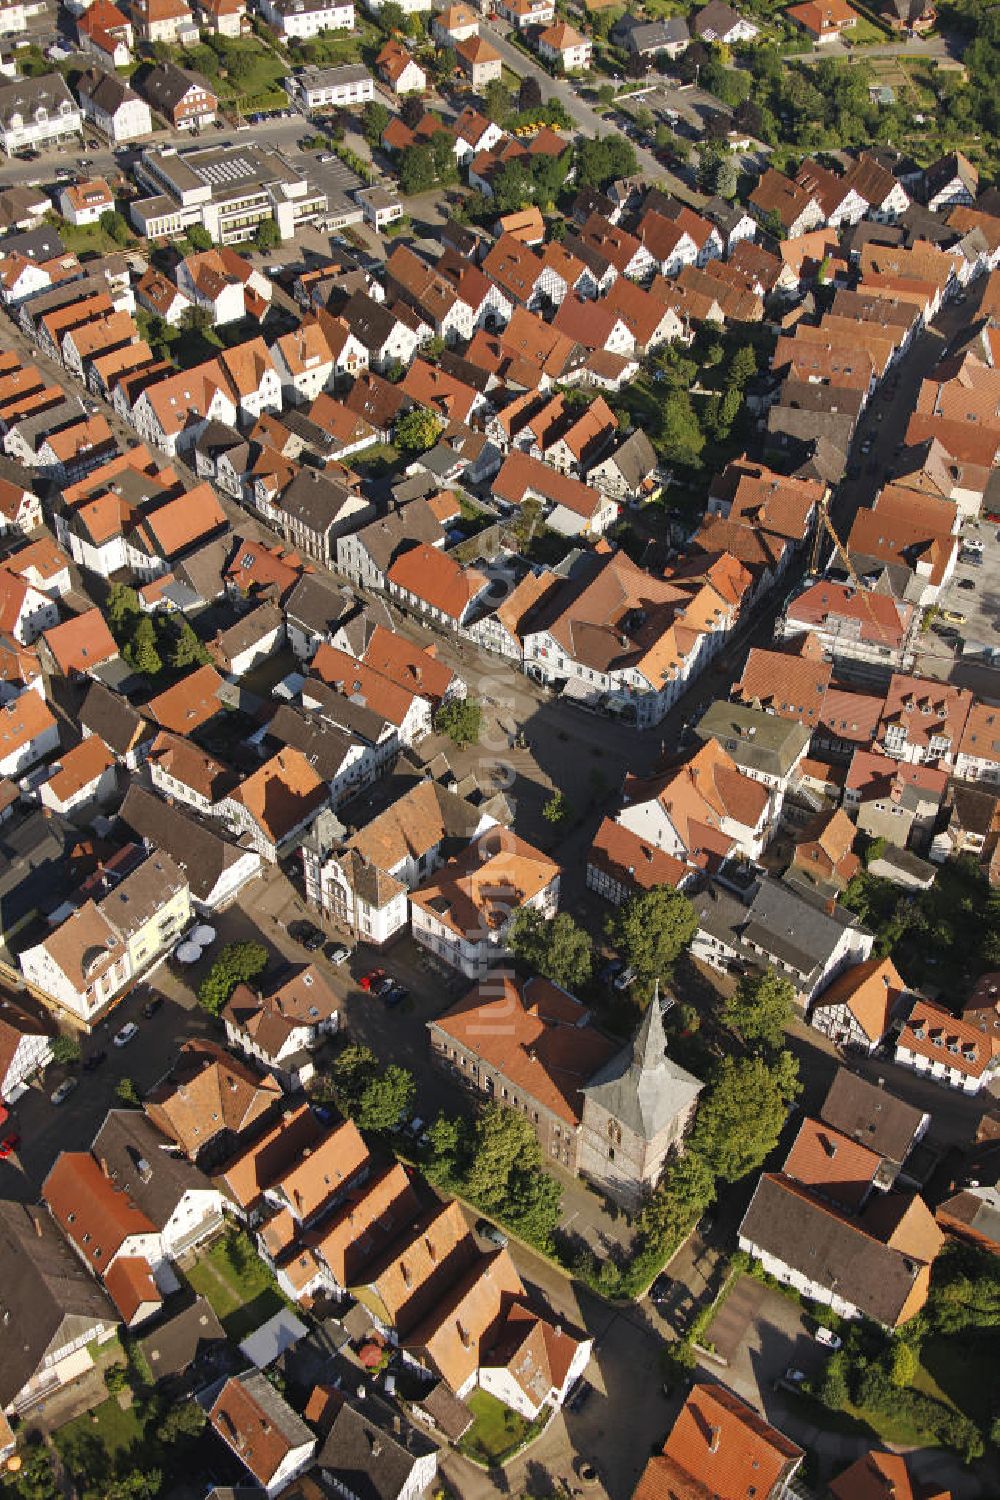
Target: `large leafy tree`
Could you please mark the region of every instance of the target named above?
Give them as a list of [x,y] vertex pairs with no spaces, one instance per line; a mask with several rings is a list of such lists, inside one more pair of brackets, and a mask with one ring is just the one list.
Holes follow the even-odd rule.
[[587,983],[592,972],[593,946],[589,936],[568,913],[560,912],[552,919],[546,918],[534,908],[523,907],[516,913],[508,935],[508,943],[513,953],[529,968],[568,990],[575,991]]
[[697,917],[692,903],[681,893],[667,886],[659,886],[634,896],[623,906],[611,925],[612,936],[627,963],[636,969],[640,985],[649,991],[656,980],[666,981],[676,960],[687,947],[697,931]]
[[434,413],[426,408],[417,406],[402,416],[396,424],[395,434],[397,445],[406,452],[424,452],[435,444],[441,431],[441,423]]
[[346,1046],[330,1068],[329,1081],[333,1096],[344,1113],[349,1116],[360,1129],[374,1131],[387,1131],[395,1127],[408,1112],[415,1096],[415,1080],[409,1071],[395,1064],[382,1065],[371,1050],[360,1044]]
[[759,1056],[737,1060],[728,1056],[723,1059],[699,1107],[690,1145],[705,1162],[715,1176],[729,1182],[736,1181],[760,1166],[777,1144],[786,1116],[793,1079],[786,1068],[775,1069]]
[[262,973],[267,966],[269,959],[268,950],[257,942],[232,943],[224,947],[198,990],[199,1004],[212,1015],[218,1015],[239,983],[248,983]]
[[721,1015],[724,1024],[737,1033],[748,1043],[758,1042],[770,1047],[780,1047],[784,1033],[794,1014],[795,992],[793,984],[785,977],[768,970],[761,974],[743,975],[733,994],[722,1004]]

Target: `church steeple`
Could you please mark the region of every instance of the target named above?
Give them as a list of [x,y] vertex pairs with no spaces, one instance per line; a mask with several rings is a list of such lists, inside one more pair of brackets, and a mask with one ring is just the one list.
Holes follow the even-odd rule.
[[662,1018],[659,995],[659,981],[657,977],[653,997],[633,1042],[633,1066],[639,1069],[641,1073],[655,1070],[663,1066],[667,1043]]

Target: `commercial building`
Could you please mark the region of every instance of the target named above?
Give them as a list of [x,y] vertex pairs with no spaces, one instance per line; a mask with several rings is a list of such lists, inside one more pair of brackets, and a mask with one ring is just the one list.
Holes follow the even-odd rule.
[[131,221],[140,232],[152,239],[178,236],[197,224],[203,226],[217,243],[230,244],[251,239],[262,222],[275,221],[283,240],[291,238],[302,223],[309,222],[327,209],[327,195],[279,152],[258,144],[239,144],[184,149],[160,148],[145,151],[133,170],[140,187],[147,189],[150,196],[134,200],[130,206]]

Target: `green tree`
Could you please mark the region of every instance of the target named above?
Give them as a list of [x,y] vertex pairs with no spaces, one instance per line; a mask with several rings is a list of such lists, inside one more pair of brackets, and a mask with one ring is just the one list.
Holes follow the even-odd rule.
[[641,987],[647,991],[645,998],[649,1000],[655,980],[666,982],[677,959],[690,943],[697,930],[697,918],[693,905],[682,893],[666,886],[658,886],[646,892],[637,893],[624,904],[610,925],[614,940],[628,964],[635,968]]
[[528,168],[519,160],[514,160],[507,163],[493,180],[492,206],[497,216],[517,211],[532,202],[534,197],[534,183]]
[[663,406],[660,433],[660,441],[665,457],[679,463],[695,466],[700,462],[700,457],[705,444],[705,436],[701,429],[690,398],[686,390],[674,390],[669,393]]
[[116,244],[124,246],[129,243],[131,236],[127,221],[121,212],[113,208],[102,213],[99,220],[100,227]]
[[[20,1500],[60,1500],[63,1492],[56,1483],[49,1451],[41,1443],[18,1451],[23,1465],[17,1474],[6,1481],[0,1478],[0,1494],[15,1496]],[[9,1490],[6,1486],[7,1482],[14,1486]]]
[[121,1078],[116,1085],[116,1096],[120,1103],[128,1107],[136,1108],[141,1107],[141,1099],[135,1083],[131,1078],[126,1076]]
[[398,0],[387,0],[378,11],[378,22],[384,33],[391,35],[395,32],[405,33],[406,25],[406,15]]
[[105,603],[104,614],[110,629],[120,643],[130,637],[140,613],[140,606],[137,592],[127,585],[115,583],[109,589]]
[[911,1344],[902,1339],[895,1339],[892,1345],[890,1355],[890,1380],[894,1386],[902,1388],[911,1386],[919,1368],[918,1354]]
[[428,1141],[425,1173],[431,1181],[441,1183],[447,1182],[455,1177],[467,1144],[465,1123],[455,1117],[439,1114],[427,1129]]
[[104,1383],[109,1394],[117,1395],[129,1386],[129,1378],[127,1366],[122,1363],[117,1363],[108,1367],[104,1373]]
[[360,1129],[383,1132],[394,1128],[408,1113],[415,1094],[415,1082],[412,1074],[395,1064],[383,1065],[369,1049],[359,1044],[353,1044],[344,1048],[330,1068],[329,1081],[339,1107]]
[[464,699],[453,699],[442,705],[435,715],[434,724],[436,732],[446,735],[460,749],[479,742],[482,720],[482,708],[475,699]]
[[181,1439],[198,1437],[206,1425],[206,1414],[202,1407],[193,1399],[176,1404],[172,1404],[162,1416],[158,1424],[158,1437],[164,1443],[170,1445]]
[[124,657],[135,670],[147,677],[154,678],[162,671],[163,665],[157,646],[156,632],[151,617],[144,615],[138,620],[131,638],[124,648],[123,653]]
[[458,180],[458,171],[454,148],[455,143],[453,134],[446,130],[442,129],[435,132],[429,143],[436,181],[440,184],[448,184]]
[[391,115],[386,105],[379,100],[373,99],[366,104],[362,114],[362,126],[364,138],[369,146],[374,150],[380,145],[382,136],[391,119]]
[[416,406],[401,416],[396,424],[395,437],[397,446],[407,453],[422,453],[434,446],[439,438],[442,426],[439,418],[426,407]]
[[567,912],[560,912],[552,919],[546,918],[534,907],[521,907],[515,914],[507,936],[510,951],[527,967],[573,993],[583,987],[591,977],[593,961],[593,945],[590,937]]
[[182,670],[191,666],[207,664],[211,659],[209,653],[188,621],[182,617],[170,652],[170,665],[175,670]]
[[263,254],[268,254],[277,248],[281,243],[281,234],[278,226],[273,219],[265,219],[258,226],[254,235],[254,243],[257,249]]
[[529,1118],[512,1109],[494,1102],[488,1104],[476,1120],[473,1136],[471,1160],[465,1176],[465,1186],[477,1203],[487,1209],[502,1209],[507,1199],[509,1180],[516,1167],[527,1169],[541,1165],[541,1148]]
[[219,1014],[239,984],[248,983],[260,975],[267,967],[269,960],[268,950],[259,943],[250,941],[230,944],[223,949],[199,988],[198,994],[199,1002],[206,1011],[213,1015]]
[[573,814],[572,805],[561,790],[555,789],[542,807],[542,816],[545,821],[557,828],[561,828],[566,823],[571,820]]
[[743,391],[748,382],[757,374],[757,360],[753,345],[748,343],[738,345],[730,360],[727,378],[727,387]]
[[79,1040],[73,1034],[59,1033],[52,1040],[51,1045],[52,1059],[57,1065],[66,1066],[74,1064],[80,1060],[81,1052]]
[[717,195],[727,200],[735,198],[738,186],[739,176],[739,170],[736,158],[730,153],[723,157],[719,165],[716,178],[715,191]]
[[670,1162],[658,1187],[641,1210],[637,1224],[639,1235],[644,1242],[666,1248],[679,1240],[712,1202],[715,1195],[712,1172],[705,1161],[695,1152],[690,1150]]
[[193,250],[197,252],[202,252],[212,248],[213,241],[211,236],[204,226],[199,224],[193,224],[186,231],[187,238]]
[[700,1104],[691,1138],[691,1146],[705,1161],[716,1178],[732,1183],[760,1166],[777,1144],[787,1113],[787,1102],[781,1081],[765,1060],[759,1057],[736,1059],[727,1055],[718,1067]]
[[842,1411],[849,1398],[847,1375],[847,1360],[845,1352],[841,1350],[834,1353],[825,1363],[815,1390],[816,1397],[829,1409],[835,1411]]
[[531,74],[522,77],[519,88],[517,106],[519,113],[525,113],[539,111],[542,107],[542,92],[540,82]]
[[162,1473],[156,1468],[141,1470],[131,1469],[126,1473],[118,1476],[105,1488],[101,1492],[101,1500],[157,1500],[162,1488],[163,1478]]
[[785,1030],[793,1018],[795,1006],[795,990],[791,981],[771,970],[756,975],[748,974],[741,978],[733,994],[725,1000],[721,1008],[721,1017],[725,1026],[738,1033],[746,1043],[759,1042],[774,1049],[781,1045]]
[[181,315],[180,326],[184,331],[192,333],[203,333],[214,327],[214,318],[211,309],[195,303],[184,309]]
[[494,79],[487,84],[484,95],[484,113],[489,120],[501,124],[511,112],[511,96],[507,88],[500,79]]

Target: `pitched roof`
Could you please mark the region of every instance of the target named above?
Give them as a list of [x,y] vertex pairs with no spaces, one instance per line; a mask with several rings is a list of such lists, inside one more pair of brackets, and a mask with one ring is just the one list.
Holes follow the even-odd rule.
[[257,1370],[229,1378],[208,1412],[210,1423],[258,1482],[266,1489],[291,1452],[302,1447],[315,1447],[316,1440],[312,1432],[287,1404],[263,1374]]
[[98,737],[93,736],[84,739],[60,756],[59,767],[45,785],[48,793],[59,802],[66,803],[79,792],[97,782],[115,763],[114,757]]
[[897,1047],[953,1070],[967,1079],[979,1079],[1000,1052],[1000,1034],[991,1034],[964,1018],[956,1018],[944,1006],[917,996],[898,1038]]
[[289,746],[278,752],[256,771],[242,781],[231,794],[232,799],[241,803],[272,842],[277,844],[328,801],[328,788],[301,752]]
[[99,610],[94,607],[44,632],[43,637],[60,672],[66,677],[73,672],[84,673],[118,656],[118,648]]
[[308,1104],[304,1103],[283,1117],[264,1134],[247,1146],[227,1164],[218,1177],[218,1183],[246,1213],[261,1205],[265,1189],[301,1160],[303,1152],[314,1147],[323,1133],[323,1128]]
[[453,1198],[430,1207],[410,1226],[401,1231],[373,1264],[363,1266],[351,1290],[366,1307],[373,1304],[402,1337],[439,1303],[444,1294],[478,1257],[478,1250],[460,1205]]
[[559,865],[508,829],[490,828],[473,841],[463,853],[447,863],[410,893],[411,902],[426,908],[440,921],[463,937],[471,933],[487,933],[502,928],[515,910],[546,890],[559,875]]
[[828,1480],[828,1489],[832,1500],[951,1500],[951,1491],[943,1489],[937,1484],[919,1481],[910,1471],[907,1458],[903,1455],[871,1449],[834,1478]]
[[283,1097],[279,1083],[268,1072],[262,1075],[216,1043],[208,1040],[188,1040],[182,1044],[178,1058],[165,1076],[147,1095],[144,1108],[156,1127],[176,1141],[191,1159],[195,1159],[210,1143],[220,1137],[241,1137],[266,1119]]
[[[803,1457],[803,1451],[737,1396],[722,1386],[700,1383],[693,1386],[665,1442],[662,1459],[652,1458],[636,1489],[634,1500],[699,1500],[710,1495],[716,1500],[744,1500],[753,1493],[765,1497],[777,1492],[780,1482],[788,1479]],[[692,1480],[696,1488],[686,1488]]]
[[851,1211],[858,1210],[873,1187],[880,1170],[882,1159],[878,1154],[818,1120],[806,1117],[802,1122],[782,1168],[786,1175]]
[[493,1344],[512,1303],[524,1297],[524,1287],[506,1248],[478,1258],[457,1283],[452,1284],[419,1324],[405,1336],[404,1344],[422,1351],[431,1365],[455,1392],[460,1389],[481,1365],[485,1353]]
[[880,1041],[885,1035],[894,1010],[906,988],[905,984],[891,960],[875,958],[853,965],[841,973],[821,994],[815,1004],[816,1010],[838,1005],[845,1005],[872,1043]]
[[235,776],[228,768],[204,752],[192,741],[168,731],[160,731],[150,747],[147,760],[175,780],[203,797],[211,804],[218,802],[232,787]]
[[42,1185],[43,1197],[55,1219],[82,1259],[94,1271],[102,1277],[124,1242],[132,1235],[154,1235],[157,1227],[127,1193],[105,1174],[95,1157],[88,1152],[62,1151]]
[[703,1083],[668,1056],[658,996],[650,1005],[632,1043],[625,1046],[597,1071],[584,1090],[586,1095],[642,1140],[652,1142],[690,1109],[702,1087]]
[[460,621],[471,603],[487,584],[485,576],[477,569],[459,564],[454,557],[424,542],[420,542],[394,559],[387,572],[387,578],[390,583],[414,596],[454,621]]
[[917,1134],[925,1117],[920,1110],[845,1068],[838,1068],[820,1109],[821,1117],[838,1130],[853,1137],[888,1160],[901,1164],[912,1149]]
[[382,1254],[407,1226],[415,1222],[420,1214],[420,1201],[403,1167],[396,1161],[352,1191],[331,1217],[325,1220],[315,1239],[314,1250],[329,1268],[338,1283],[344,1287],[355,1285],[363,1273],[364,1268]]
[[219,693],[224,681],[213,666],[206,664],[195,669],[172,686],[150,700],[146,707],[153,720],[164,728],[184,737],[203,725],[221,711]]
[[599,827],[588,855],[588,863],[606,874],[612,879],[636,891],[646,891],[661,885],[676,888],[689,871],[682,861],[651,844],[607,815]]

